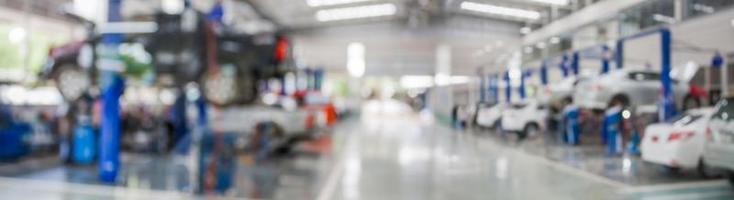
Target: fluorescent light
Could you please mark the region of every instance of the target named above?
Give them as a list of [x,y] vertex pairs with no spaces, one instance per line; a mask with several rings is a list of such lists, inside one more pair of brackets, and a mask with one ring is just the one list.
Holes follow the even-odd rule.
[[569,4],[569,0],[530,0],[536,2],[549,4],[558,5],[567,5]]
[[734,28],[734,19],[731,20],[731,24]]
[[316,14],[316,19],[321,22],[352,19],[361,18],[373,17],[394,15],[397,11],[396,5],[390,4],[376,4],[378,5],[373,5],[353,7],[340,8],[320,10]]
[[550,43],[552,44],[556,44],[560,43],[560,38],[558,37],[553,37],[550,39]]
[[528,34],[533,30],[529,27],[524,27],[520,29],[520,32],[523,34]]
[[363,43],[350,43],[347,48],[347,69],[350,74],[354,77],[362,77],[365,71],[366,64],[365,57],[365,53],[366,49]]
[[328,6],[338,5],[355,3],[368,1],[372,1],[370,0],[306,0],[307,5],[311,7]]
[[508,16],[512,17],[523,18],[534,20],[540,19],[540,13],[536,11],[531,10],[527,10],[515,8],[505,7],[488,4],[484,4],[466,1],[460,4],[461,9],[491,14]]
[[25,29],[20,27],[16,27],[11,29],[8,35],[8,39],[11,43],[15,44],[19,44],[26,40],[26,36],[27,34]]
[[110,22],[104,23],[99,25],[98,30],[99,32],[104,34],[109,33],[152,33],[158,30],[157,23],[153,22]]
[[407,76],[402,76],[400,79],[400,84],[402,88],[406,89],[427,88],[432,87],[434,84],[434,77],[429,75],[422,76],[418,75],[405,75]]
[[525,47],[524,50],[524,52],[527,54],[529,54],[533,52],[533,47],[527,46],[529,47]]
[[544,42],[540,42],[536,44],[536,47],[539,49],[544,49],[546,47],[546,43]]
[[654,20],[657,21],[665,23],[672,24],[676,23],[677,20],[675,18],[668,16],[660,14],[654,14],[653,17]]

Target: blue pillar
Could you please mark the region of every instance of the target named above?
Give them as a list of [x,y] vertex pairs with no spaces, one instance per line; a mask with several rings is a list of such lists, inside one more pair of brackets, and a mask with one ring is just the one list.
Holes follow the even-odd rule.
[[609,47],[605,45],[602,46],[602,51],[601,70],[601,74],[605,74],[609,72],[609,59],[610,59],[608,55],[609,55]]
[[660,109],[661,121],[666,121],[676,115],[677,113],[674,96],[672,88],[672,83],[670,75],[672,61],[671,56],[671,47],[672,35],[669,29],[664,28],[660,30],[661,38],[661,67],[662,99],[662,109]]
[[547,64],[544,60],[540,68],[539,74],[540,80],[542,85],[547,85],[548,83]]
[[505,71],[503,77],[505,83],[505,93],[506,97],[505,99],[507,103],[510,103],[511,101],[511,87],[510,80],[509,71]]
[[572,72],[573,72],[573,75],[578,75],[579,73],[579,52],[575,52],[572,54],[572,58],[570,63]]
[[[102,107],[101,126],[100,128],[101,132],[99,145],[100,151],[99,157],[98,174],[101,181],[107,183],[115,183],[119,167],[119,150],[120,120],[119,99],[124,89],[124,81],[118,73],[113,71],[104,71],[103,76]],[[102,38],[102,43],[108,54],[104,59],[110,59],[112,63],[117,60],[115,51],[122,40],[122,34],[105,34]],[[108,21],[114,22],[122,20],[120,13],[121,7],[121,0],[108,0]]]

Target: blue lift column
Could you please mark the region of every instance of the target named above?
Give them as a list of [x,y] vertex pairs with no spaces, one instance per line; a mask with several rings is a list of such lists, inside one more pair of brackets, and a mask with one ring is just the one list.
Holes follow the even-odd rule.
[[610,56],[609,55],[609,48],[607,45],[603,45],[602,48],[602,63],[601,74],[605,74],[609,72],[610,68],[609,63]]
[[530,73],[529,69],[528,71],[521,72],[520,79],[520,84],[518,88],[518,93],[520,97],[521,100],[526,98],[525,83],[525,79],[527,75],[528,77]]
[[486,77],[482,74],[484,73],[479,73],[479,81],[480,79],[479,87],[479,91],[480,103],[482,103],[486,102],[486,90],[485,86],[489,83],[486,82],[489,82],[485,79]]
[[507,103],[510,103],[511,101],[512,89],[510,81],[509,71],[505,71],[503,75],[503,79],[505,83],[505,99]]
[[573,75],[577,76],[579,73],[579,52],[574,52],[572,55],[571,61],[570,64],[571,71],[573,72]]
[[499,101],[499,87],[498,89],[499,76],[495,74],[488,76],[489,82],[489,91],[490,101],[493,103],[498,103]]
[[542,85],[544,85],[544,86],[548,84],[548,78],[547,65],[547,61],[543,61],[539,71],[539,77]]
[[561,69],[563,77],[567,77],[569,72],[568,71],[567,63],[568,61],[568,56],[564,54],[562,57],[562,59],[559,65],[560,70]]
[[617,68],[624,68],[624,44],[626,41],[654,34],[660,34],[661,38],[661,78],[662,90],[661,101],[659,107],[659,117],[661,121],[666,121],[677,114],[672,87],[672,81],[669,74],[670,74],[672,62],[671,57],[671,49],[672,35],[670,30],[665,27],[660,28],[638,33],[634,35],[622,38],[617,41],[616,54],[615,58],[616,60]]
[[[116,71],[108,70],[102,71],[102,102],[101,131],[99,147],[100,149],[98,169],[98,175],[101,182],[108,183],[115,183],[119,168],[119,138],[121,129],[119,116],[120,114],[120,97],[125,88],[123,79]],[[117,49],[122,40],[122,34],[104,34],[102,38],[102,43],[104,52],[103,58],[110,62],[100,62],[107,65],[113,65],[116,63],[121,63],[117,57]],[[108,0],[108,21],[113,22],[120,21],[121,0]],[[101,66],[105,69],[113,68],[117,66]]]

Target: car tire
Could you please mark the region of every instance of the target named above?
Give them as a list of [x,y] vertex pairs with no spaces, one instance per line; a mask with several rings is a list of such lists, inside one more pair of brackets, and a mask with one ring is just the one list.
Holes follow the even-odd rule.
[[683,101],[683,109],[684,111],[687,110],[701,107],[701,103],[700,100],[692,96],[689,95],[685,97]]
[[524,139],[525,138],[530,137],[534,137],[540,134],[540,129],[538,125],[534,123],[527,124],[521,133],[520,137]]
[[83,96],[88,90],[92,86],[91,77],[84,71],[78,66],[74,64],[61,64],[58,68],[53,77],[56,83],[56,87],[59,91],[63,98],[68,101],[73,101],[77,100]]
[[710,167],[705,163],[703,159],[700,159],[697,167],[697,171],[701,177],[705,178],[706,179],[714,178],[716,176],[710,171],[712,171],[711,167]]
[[725,176],[726,176],[726,178],[728,181],[730,185],[734,186],[734,171],[728,171]]
[[610,101],[609,100],[608,107],[610,108],[616,105],[619,105],[623,107],[626,107],[630,105],[630,99],[626,95],[620,94],[616,94],[618,95],[614,95]]

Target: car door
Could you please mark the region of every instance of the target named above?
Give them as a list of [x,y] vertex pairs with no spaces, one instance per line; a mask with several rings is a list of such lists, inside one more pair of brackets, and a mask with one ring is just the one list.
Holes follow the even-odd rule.
[[650,72],[638,71],[640,72],[631,72],[627,74],[627,80],[632,82],[633,84],[626,88],[628,96],[634,105],[654,105],[658,101],[661,89],[660,75],[658,73]]

